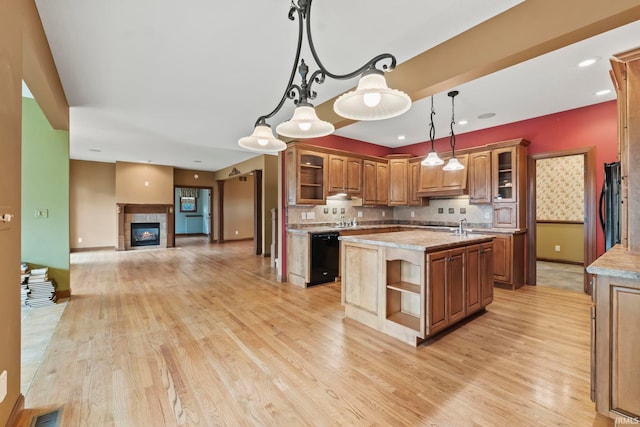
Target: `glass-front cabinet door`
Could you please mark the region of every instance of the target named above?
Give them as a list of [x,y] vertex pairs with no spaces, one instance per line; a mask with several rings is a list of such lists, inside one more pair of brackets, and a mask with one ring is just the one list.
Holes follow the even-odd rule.
[[493,169],[492,178],[493,176],[493,187],[494,203],[512,203],[517,202],[517,197],[516,180],[517,176],[516,147],[498,149],[493,151],[492,165]]

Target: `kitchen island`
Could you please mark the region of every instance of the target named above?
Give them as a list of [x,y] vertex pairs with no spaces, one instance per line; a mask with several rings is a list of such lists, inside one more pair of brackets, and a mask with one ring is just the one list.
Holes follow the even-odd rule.
[[484,308],[493,298],[493,236],[474,234],[459,236],[452,233],[418,230],[387,233],[341,236],[341,256],[342,302],[345,307],[345,316],[414,346]]

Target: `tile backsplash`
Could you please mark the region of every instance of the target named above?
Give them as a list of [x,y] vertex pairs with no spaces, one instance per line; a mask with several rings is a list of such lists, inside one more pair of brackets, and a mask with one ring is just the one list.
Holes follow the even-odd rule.
[[326,205],[312,206],[289,206],[287,213],[287,224],[292,225],[325,225],[338,223],[343,215],[345,220],[351,220],[355,218],[359,223],[366,224],[390,222],[407,223],[428,223],[436,225],[455,225],[461,218],[466,218],[470,227],[492,227],[492,205],[470,205],[468,195],[454,198],[430,199],[430,206],[395,207],[377,206],[379,207],[361,206],[360,199],[348,200],[328,200]]

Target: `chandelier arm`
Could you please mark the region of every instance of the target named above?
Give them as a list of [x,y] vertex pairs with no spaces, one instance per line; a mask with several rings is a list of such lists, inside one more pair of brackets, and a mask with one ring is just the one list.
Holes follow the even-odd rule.
[[385,60],[389,60],[391,64],[382,64],[382,71],[391,71],[395,69],[397,62],[395,56],[388,53],[380,54],[376,56],[357,69],[347,74],[335,74],[330,72],[322,63],[318,55],[314,45],[311,33],[311,6],[312,0],[308,0],[305,4],[306,12],[306,31],[308,43],[313,57],[320,70],[314,72],[312,76],[315,76],[319,72],[334,79],[341,80],[350,79],[359,75],[368,70],[376,69],[376,64],[381,61]]
[[292,99],[290,95],[295,85],[292,85],[298,65],[299,59],[300,59],[303,36],[305,9],[295,5],[293,1],[292,1],[288,16],[290,20],[295,20],[294,12],[295,14],[297,12],[299,24],[298,27],[298,38],[295,58],[293,64],[288,83],[284,92],[279,102],[271,112],[265,115],[259,116],[255,123],[255,126],[266,124],[266,120],[272,117],[279,112],[287,98]]

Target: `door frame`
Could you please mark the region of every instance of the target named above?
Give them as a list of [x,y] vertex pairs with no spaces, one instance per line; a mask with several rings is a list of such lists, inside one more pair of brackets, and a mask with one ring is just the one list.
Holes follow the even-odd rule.
[[527,284],[536,286],[536,261],[537,257],[536,242],[536,160],[577,155],[584,155],[584,286],[584,292],[591,295],[592,291],[592,275],[586,272],[586,266],[590,265],[597,258],[596,235],[596,229],[597,225],[596,216],[596,155],[594,146],[537,154],[528,156],[528,201],[527,221],[528,225],[527,238]]
[[[208,205],[209,212],[208,223],[208,228],[209,232],[208,239],[209,243],[213,243],[213,234],[214,236],[213,227],[213,208],[214,188],[210,186],[183,185],[174,185],[174,198],[175,196],[175,190],[179,188],[189,188],[202,189],[209,190]],[[176,205],[174,199],[174,231],[176,224],[175,225],[176,218],[175,212],[178,208]],[[175,232],[174,234],[174,240],[175,238]],[[174,244],[175,247],[175,241]]]

